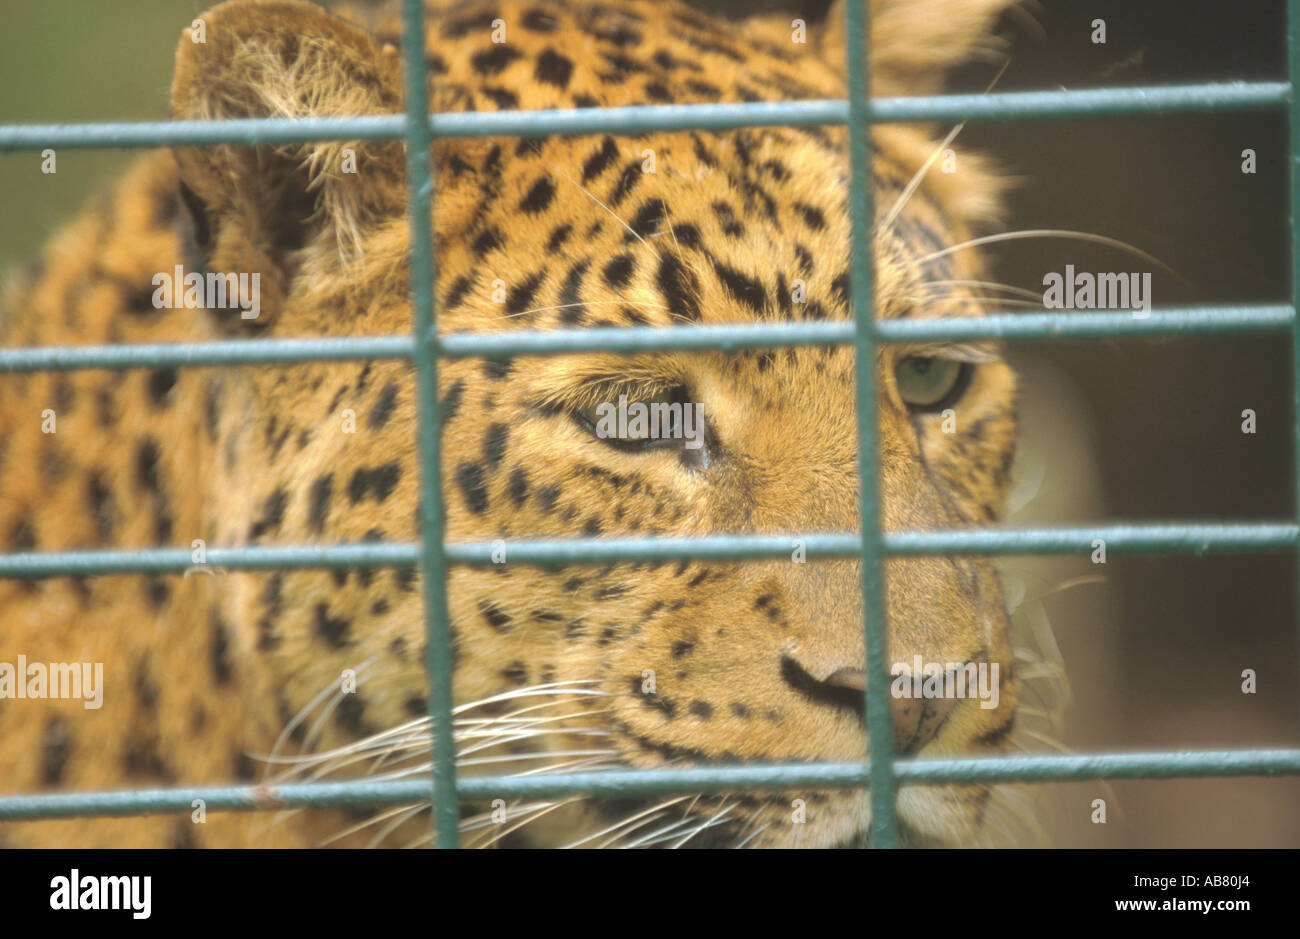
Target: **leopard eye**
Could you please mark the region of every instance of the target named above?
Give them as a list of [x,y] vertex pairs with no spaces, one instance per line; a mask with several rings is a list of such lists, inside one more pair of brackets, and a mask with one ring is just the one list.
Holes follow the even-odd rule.
[[912,356],[900,360],[895,368],[895,379],[897,388],[901,397],[911,410],[919,412],[938,412],[956,403],[968,386],[973,370],[971,364],[940,358]]
[[667,389],[653,396],[611,395],[609,399],[594,402],[577,410],[575,416],[581,425],[600,440],[613,446],[632,449],[644,449],[659,446],[681,446],[683,434],[683,406],[686,402],[684,389],[678,387]]

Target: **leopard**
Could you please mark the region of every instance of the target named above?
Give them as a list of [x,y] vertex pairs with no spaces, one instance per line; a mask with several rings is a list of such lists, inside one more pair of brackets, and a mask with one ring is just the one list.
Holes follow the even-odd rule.
[[[429,518],[442,520],[446,542],[498,545],[491,563],[447,563],[444,577],[459,777],[868,761],[862,561],[801,551],[803,534],[856,535],[862,526],[855,347],[847,341],[787,345],[442,356],[433,377],[441,446],[431,481],[421,475],[419,382],[409,356],[376,354],[308,361],[43,370],[0,375],[0,549],[16,554],[181,547],[194,555],[188,567],[0,578],[0,661],[102,663],[101,699],[0,700],[0,773],[4,795],[244,784],[268,795],[285,782],[432,778],[428,619],[440,601],[413,561],[224,568],[204,560],[207,548],[417,544]],[[842,121],[725,128],[502,135],[432,134],[432,297],[438,335],[853,322],[850,130]],[[57,234],[5,292],[0,330],[6,348],[413,336],[412,243],[405,142],[356,134],[349,140],[180,145],[147,153]],[[848,37],[842,0],[807,21],[774,12],[729,19],[674,0],[470,0],[425,4],[424,62],[431,113],[450,114],[901,97],[938,92],[954,68],[994,56],[1006,0],[871,0],[868,35]],[[169,110],[175,122],[404,114],[402,13],[394,3],[229,0],[182,28]],[[1003,519],[1017,442],[1017,379],[996,341],[874,345],[879,523],[885,532],[998,524]],[[873,316],[886,321],[984,316],[989,303],[979,233],[1000,223],[1006,182],[993,159],[955,148],[933,125],[877,123],[869,131]],[[873,844],[869,790],[828,784],[755,791],[485,799],[460,808],[461,844],[476,846],[837,847]],[[1011,746],[1019,691],[1006,598],[992,558],[893,554],[881,562],[889,662],[977,663],[994,669],[996,700],[890,697],[896,758],[997,755]],[[413,805],[264,812],[191,810],[5,821],[5,846],[233,847],[426,846],[437,840],[429,801]],[[509,558],[515,541],[701,538],[711,536],[789,537],[789,555],[531,563]],[[897,817],[905,844],[964,845],[986,838],[996,786],[901,785]],[[256,274],[256,305],[232,278],[232,301],[159,302],[160,276]],[[600,432],[598,413],[615,403],[665,407],[664,432]],[[869,88],[849,87],[848,43],[864,46]],[[695,407],[694,437],[682,432],[673,404]]]

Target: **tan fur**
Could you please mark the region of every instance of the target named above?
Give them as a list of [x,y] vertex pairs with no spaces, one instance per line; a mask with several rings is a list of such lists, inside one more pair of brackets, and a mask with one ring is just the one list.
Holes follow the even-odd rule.
[[[849,235],[843,127],[442,142],[435,147],[437,306],[443,332],[845,318]],[[324,570],[0,582],[0,660],[103,661],[107,690],[99,712],[72,702],[0,702],[0,777],[11,792],[275,778],[283,766],[258,764],[300,713],[318,728],[278,751],[313,753],[381,734],[424,714],[423,614],[413,573],[379,569],[335,574]],[[470,359],[442,362],[438,384],[446,418],[442,473],[449,541],[855,531],[859,524],[852,349],[843,347],[517,359],[501,367]],[[0,543],[13,551],[116,547],[414,541],[417,482],[413,380],[406,364],[379,361],[276,367],[0,376]],[[517,744],[521,769],[528,750],[606,749],[605,764],[650,767],[722,760],[856,760],[866,755],[859,717],[795,689],[790,668],[818,683],[863,664],[861,595],[855,562],[625,564],[549,570],[513,564],[450,570],[458,703],[563,681],[606,692],[597,699],[547,693],[554,731]],[[104,202],[67,228],[3,308],[7,346],[408,333],[410,325],[402,144],[353,141],[272,148],[197,147],[145,158]],[[438,111],[843,97],[832,23],[816,41],[792,46],[773,19],[724,26],[672,2],[628,0],[606,6],[507,0],[434,11],[427,40]],[[206,13],[207,43],[180,40],[172,102],[177,119],[400,112],[399,22],[392,6],[349,9],[359,28],[298,0],[237,0]],[[909,413],[893,381],[894,363],[917,350],[886,348],[880,359],[882,510],[889,529],[983,524],[1000,518],[1014,445],[1014,378],[992,349],[956,406],[957,433],[942,433],[939,415]],[[891,659],[1000,662],[1004,687],[996,711],[963,700],[944,718],[903,713],[899,745],[931,755],[994,752],[1004,747],[1016,693],[1001,588],[988,560],[931,558],[888,561]],[[956,175],[931,172],[876,241],[878,309],[883,317],[978,315],[984,304],[970,288],[926,283],[982,279],[977,257],[965,250],[922,265],[918,259],[971,236],[971,223],[992,212],[999,187],[978,159],[962,153]],[[315,844],[350,823],[328,812],[276,821],[240,814],[37,822],[0,826],[6,844]],[[985,41],[993,0],[876,4],[876,93],[920,92]],[[570,414],[617,388],[650,395],[677,384],[703,405],[715,440],[707,469],[665,451],[627,452],[595,439]],[[865,791],[743,795],[728,810],[749,845],[831,845],[858,841],[870,824]],[[263,315],[251,325],[229,311],[152,309],[150,278],[179,264],[262,274]],[[903,821],[915,837],[962,842],[978,831],[986,790],[906,790]],[[922,129],[881,127],[874,136],[877,213],[885,215],[936,144]],[[581,806],[558,827],[565,839],[609,822]],[[348,669],[358,671],[357,693],[310,704]],[[425,814],[400,829],[406,840],[428,837]],[[703,819],[716,803],[686,801],[675,809]],[[807,824],[789,824],[793,798],[807,801]],[[41,434],[42,409],[58,411],[58,433]],[[344,148],[357,151],[358,174],[339,172]],[[494,17],[506,21],[507,43],[489,42]],[[806,282],[807,305],[788,302],[794,280]],[[656,695],[639,693],[646,672],[656,675]],[[182,183],[197,221],[176,205]],[[328,775],[366,774],[365,761]]]

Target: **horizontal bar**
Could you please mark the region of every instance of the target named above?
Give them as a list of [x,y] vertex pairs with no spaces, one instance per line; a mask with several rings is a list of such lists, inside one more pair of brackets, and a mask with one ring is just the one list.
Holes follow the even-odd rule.
[[482,137],[495,136],[542,137],[554,135],[612,134],[627,135],[654,132],[697,130],[718,132],[749,127],[842,124],[847,121],[847,102],[839,99],[797,101],[660,105],[637,105],[605,108],[442,113],[433,115],[430,122],[435,137]]
[[[614,108],[448,113],[430,115],[430,125],[434,138],[498,136],[545,136],[555,134],[638,133],[651,130],[726,130],[753,126],[833,124],[845,122],[848,108],[843,100],[680,105],[651,105]],[[151,122],[0,126],[0,153],[49,148],[136,148],[143,147],[283,144],[346,139],[389,139],[403,137],[406,119],[399,115],[365,115],[345,118],[245,119],[214,121]]]
[[194,564],[191,549],[162,548],[138,550],[46,552],[23,554],[0,554],[0,578],[34,578],[134,573],[151,574],[184,573],[188,576],[221,574],[231,570],[253,570],[415,566],[419,558],[419,543],[410,543],[232,548],[211,548],[206,550],[204,564]]
[[1180,113],[1205,113],[1282,107],[1290,101],[1290,84],[1286,82],[1231,82],[1159,87],[1139,87],[1016,92],[988,94],[876,99],[868,108],[869,120],[875,123],[930,121],[954,122],[968,120],[1075,119]]
[[[193,800],[202,799],[207,811],[235,811],[429,804],[430,782],[424,780],[327,782],[268,786],[218,786],[108,792],[75,792],[0,797],[0,822],[87,816],[118,816],[192,811]],[[991,757],[932,760],[904,759],[893,763],[900,783],[939,785],[959,783],[1036,782],[1117,779],[1271,776],[1300,774],[1300,749]],[[458,796],[464,801],[583,793],[601,798],[691,792],[867,787],[870,763],[769,766],[724,766],[686,769],[630,770],[527,776],[462,776],[458,781]]]
[[[877,321],[873,330],[880,341],[895,343],[982,339],[1030,340],[1109,339],[1182,334],[1280,330],[1291,327],[1296,316],[1288,304],[1202,307],[1156,312],[1140,318],[1128,313],[1008,313],[977,317]],[[444,335],[438,342],[442,355],[454,357],[480,356],[495,358],[517,355],[548,355],[586,351],[629,353],[668,349],[720,349],[724,351],[753,347],[853,343],[856,331],[853,321],[743,324],[661,328],[647,327]]]
[[586,351],[626,353],[660,350],[718,349],[724,351],[762,347],[852,343],[856,334],[853,321],[795,323],[743,323],[702,326],[670,327],[600,327],[588,329],[526,332],[522,331],[492,334],[444,334],[438,341],[441,354],[451,357],[481,356],[495,358],[519,355],[550,355]]
[[1215,306],[1174,310],[1137,317],[1131,312],[1047,313],[996,314],[981,318],[970,317],[939,319],[898,319],[878,321],[875,330],[878,339],[888,342],[960,341],[981,339],[1054,341],[1059,340],[1111,339],[1206,333],[1271,331],[1291,328],[1295,321],[1295,312],[1289,304],[1270,305]]
[[64,371],[86,369],[115,369],[286,363],[384,358],[410,358],[414,353],[415,341],[409,335],[286,339],[235,340],[194,343],[34,347],[0,349],[0,372]]
[[[415,341],[409,335],[401,336],[239,340],[198,343],[33,347],[0,349],[0,372],[63,371],[94,368],[119,369],[146,367],[244,365],[378,358],[412,358],[415,352]],[[435,341],[439,355],[455,358],[476,356],[505,357],[521,354],[550,355],[582,351],[631,352],[670,349],[721,349],[725,351],[751,347],[845,343],[854,341],[853,322],[820,322],[816,323],[744,324],[660,328],[648,327],[445,335]]]
[[[1107,553],[1194,553],[1295,549],[1300,529],[1295,523],[1228,523],[1224,524],[1128,525],[1038,529],[979,529],[927,532],[888,532],[883,535],[884,551],[892,556],[967,555],[1091,554],[1097,539],[1104,540]],[[861,548],[858,535],[795,535],[721,536],[673,539],[576,539],[561,541],[504,542],[505,562],[547,565],[639,560],[731,560],[790,557],[800,541],[807,557],[857,557]],[[451,543],[444,546],[447,558],[454,562],[482,565],[492,564],[494,550],[499,557],[503,546],[490,543]]]
[[916,556],[953,555],[1000,555],[1089,554],[1096,549],[1095,540],[1104,541],[1106,553],[1188,553],[1193,554],[1293,550],[1300,539],[1300,526],[1292,522],[1248,522],[1190,523],[1133,524],[1035,529],[981,529],[929,532],[902,532],[884,535],[886,553],[893,555]]
[[[1104,541],[1107,553],[1191,553],[1292,550],[1300,539],[1300,526],[1287,522],[1229,522],[1225,523],[1134,524],[1034,529],[973,529],[929,532],[896,532],[883,535],[884,551],[892,556],[1089,554],[1096,549],[1095,540]],[[419,543],[223,548],[207,548],[205,564],[194,565],[189,548],[0,554],[0,578],[31,578],[130,573],[218,573],[221,569],[236,570],[412,566],[419,561]],[[787,535],[717,536],[694,538],[579,539],[560,540],[445,543],[444,552],[448,562],[487,566],[498,562],[504,551],[504,562],[548,566],[629,561],[707,560],[718,561],[789,557],[801,544],[805,557],[857,557],[862,549],[857,534],[792,534]]]
[[[1208,777],[1300,774],[1300,750],[1186,751],[1163,753],[987,757],[934,760],[899,759],[892,761],[898,782],[931,785],[983,782],[1088,780],[1092,779]],[[865,787],[869,781],[869,762],[862,764],[843,764],[766,767],[736,766],[678,770],[654,770],[496,778],[462,778],[461,791],[468,799],[586,792],[594,795],[611,796],[691,791],[724,791],[743,788],[779,789],[795,786]],[[669,773],[680,777],[670,791],[662,784]]]
[[[1027,313],[927,320],[886,320],[875,324],[877,339],[893,343],[983,339],[1034,340],[1110,339],[1180,334],[1265,331],[1292,327],[1296,316],[1289,305],[1198,307],[1157,313],[1138,319],[1130,313]],[[744,323],[688,327],[648,327],[446,334],[434,341],[440,355],[453,358],[480,356],[496,359],[518,355],[554,355],[588,351],[627,353],[673,349],[683,350],[751,348],[853,343],[856,329],[852,321],[790,323]],[[36,347],[0,349],[0,373],[189,366],[244,365],[413,357],[416,345],[410,335],[245,340],[165,344]]]
[[83,149],[118,149],[183,146],[211,146],[230,143],[248,145],[299,143],[332,140],[369,139],[390,139],[402,137],[406,118],[402,115],[358,115],[347,117],[284,118],[266,119],[247,118],[215,121],[105,122],[74,124],[0,126],[0,153],[48,148]]
[[160,789],[140,789],[116,792],[52,793],[44,795],[9,796],[0,798],[0,821],[6,821],[95,816],[147,815],[192,810],[194,799],[204,800],[206,810],[223,811],[279,810],[292,808],[369,807],[376,806],[430,804],[432,790],[429,779],[416,780],[297,784],[285,786],[219,786]]
[[[1100,89],[874,99],[865,110],[870,123],[981,120],[1059,119],[1256,109],[1282,106],[1289,101],[1290,85],[1284,82],[1236,82],[1165,87]],[[621,134],[689,130],[722,131],[746,127],[847,123],[847,101],[831,100],[630,106],[614,108],[442,113],[429,116],[434,138],[500,136],[542,137],[557,134]],[[404,116],[386,114],[294,119],[240,119],[204,122],[143,122],[0,126],[0,153],[49,148],[127,148],[232,144],[255,145],[355,139],[392,139],[404,136]]]

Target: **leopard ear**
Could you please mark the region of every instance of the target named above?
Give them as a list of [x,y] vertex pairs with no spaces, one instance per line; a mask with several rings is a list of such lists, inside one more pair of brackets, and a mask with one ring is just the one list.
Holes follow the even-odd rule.
[[[940,90],[946,70],[972,59],[998,60],[1004,53],[1004,44],[988,32],[999,15],[1019,0],[869,0],[871,94],[876,97],[907,96],[931,94]],[[822,40],[826,59],[843,72],[845,61],[845,0],[835,0],[828,12]]]
[[[197,246],[212,269],[262,272],[263,298],[273,301],[286,294],[307,252],[344,262],[359,253],[366,228],[402,210],[403,198],[403,152],[401,142],[328,141],[253,147],[232,145],[176,148],[184,200],[194,217]],[[397,112],[401,109],[401,76],[397,50],[382,47],[371,35],[309,3],[294,0],[233,0],[205,12],[182,36],[177,53],[170,112],[175,120],[324,117]]]

